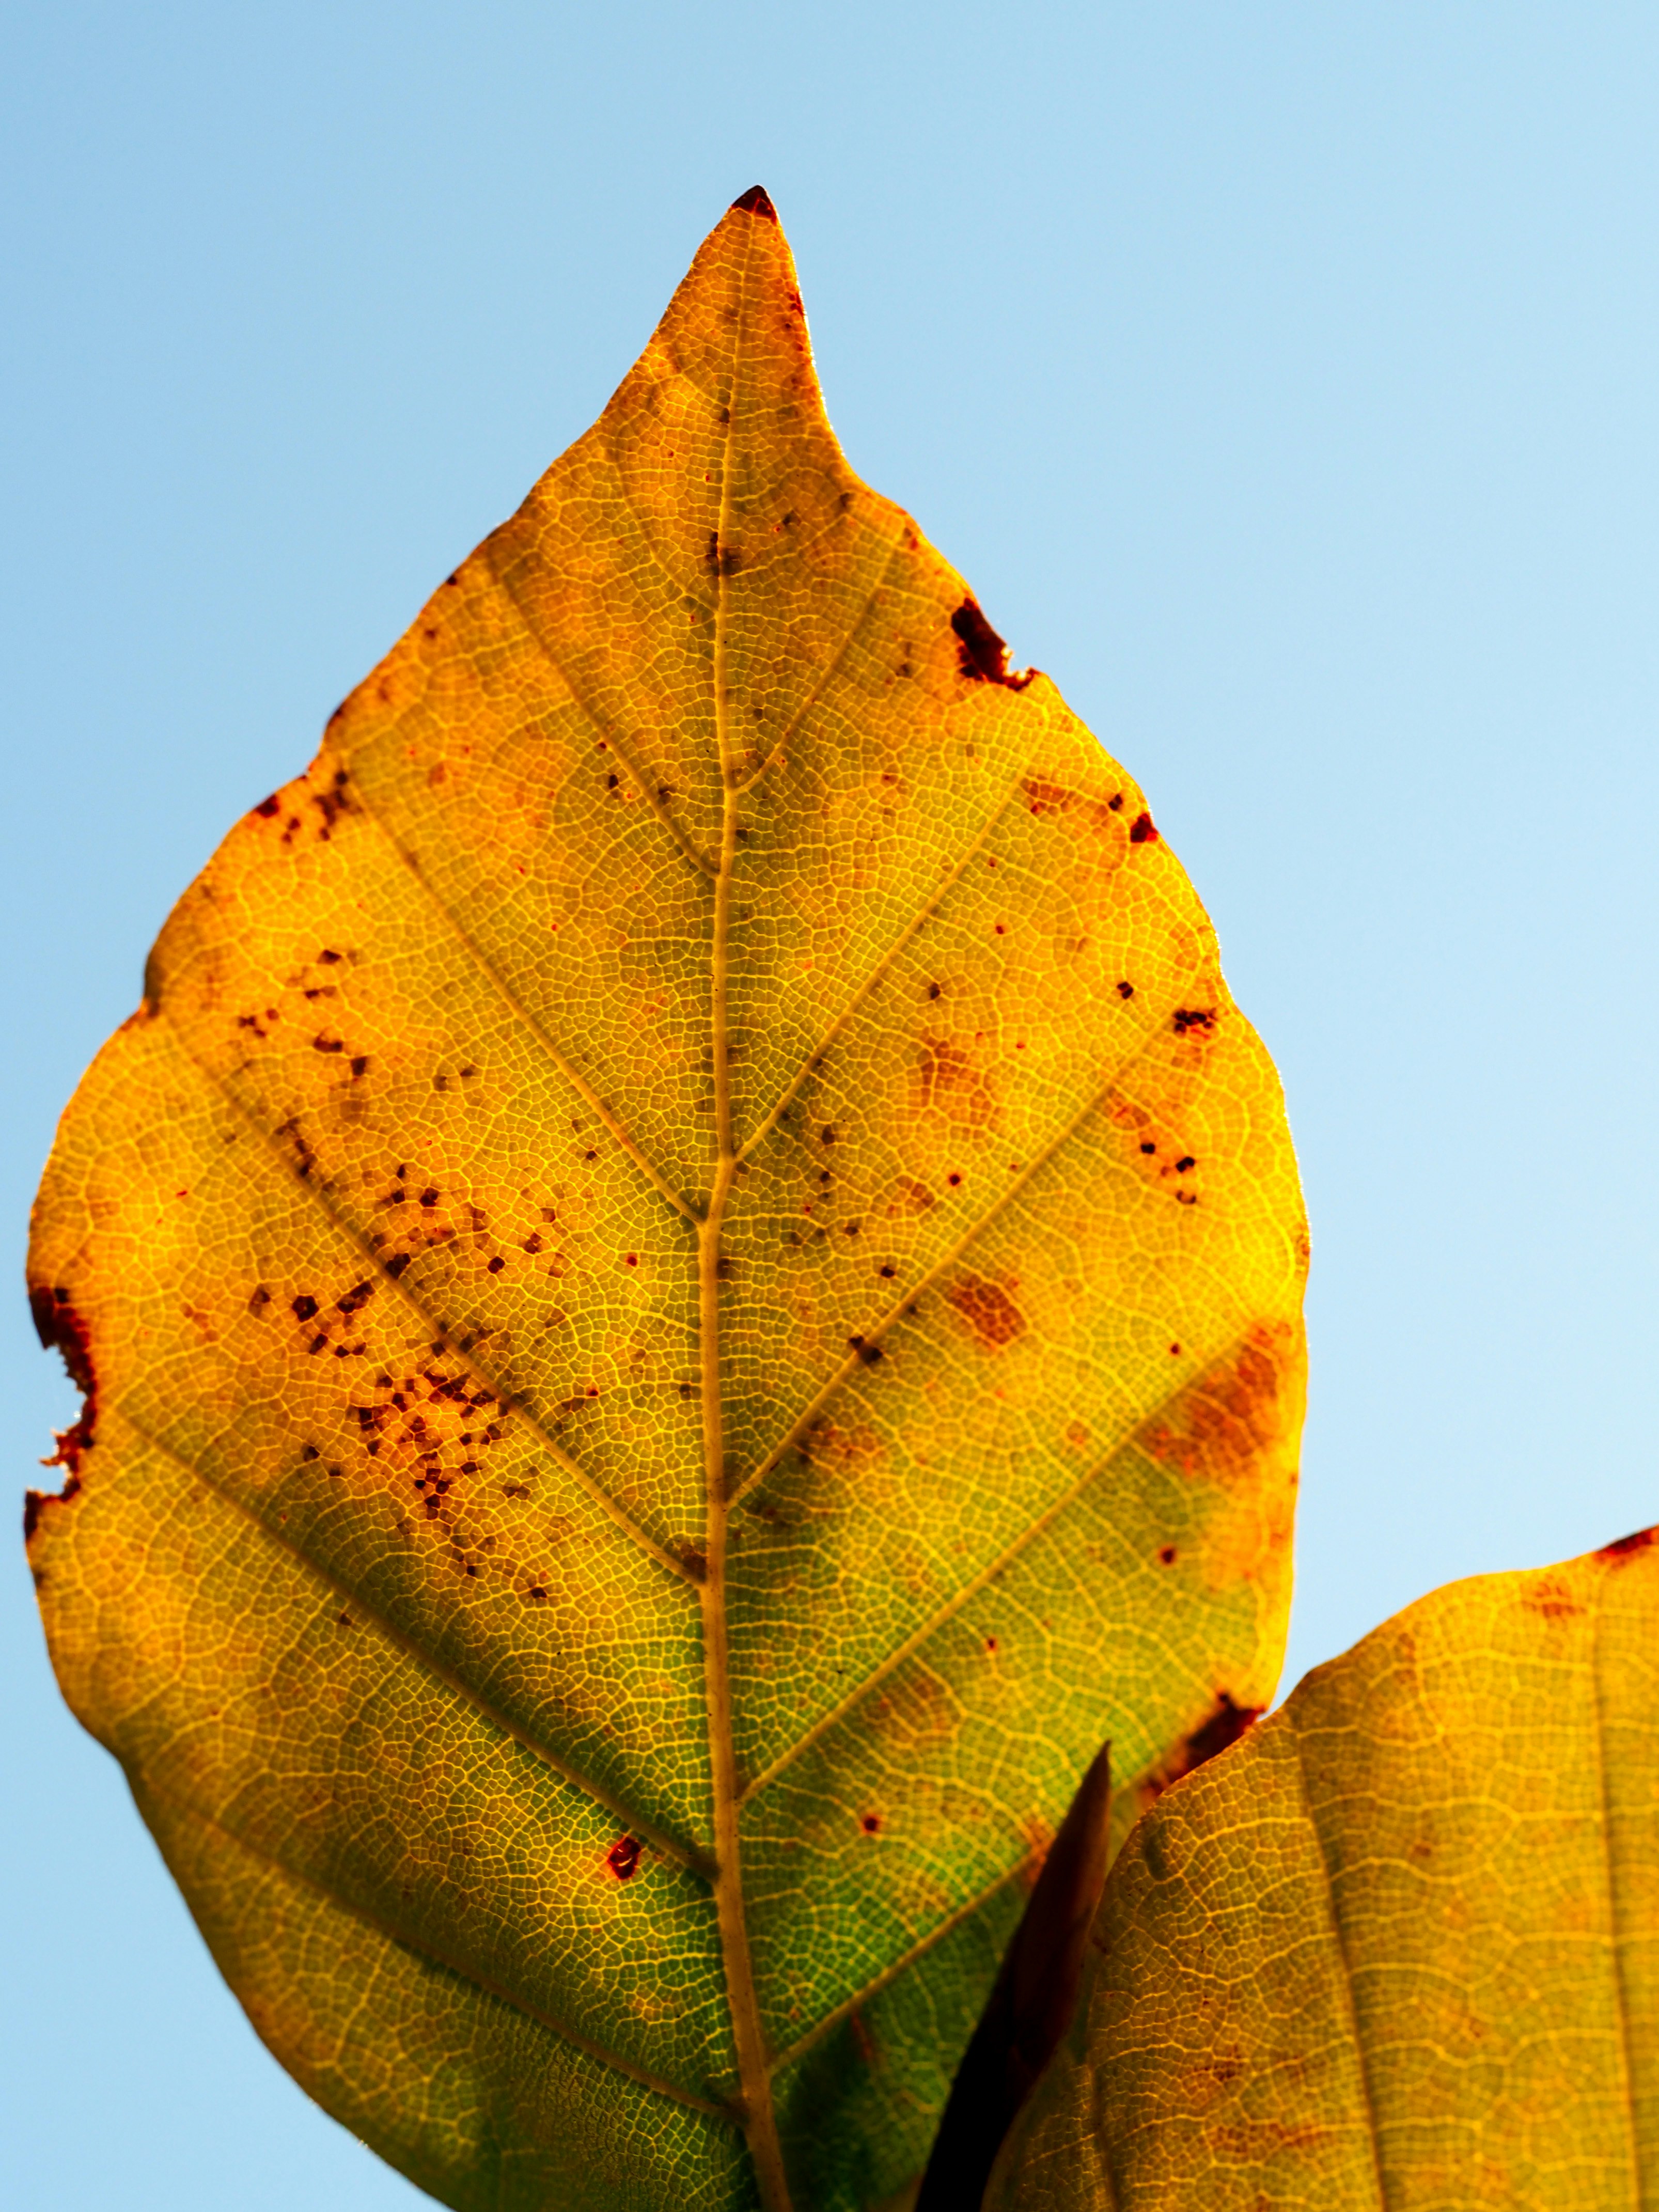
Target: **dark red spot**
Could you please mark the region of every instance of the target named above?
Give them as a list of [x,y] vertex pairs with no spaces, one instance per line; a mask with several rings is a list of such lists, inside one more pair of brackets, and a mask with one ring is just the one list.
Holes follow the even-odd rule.
[[56,1449],[42,1464],[64,1468],[67,1475],[58,1497],[30,1492],[25,1500],[25,1533],[31,1535],[46,1505],[73,1497],[80,1489],[80,1469],[83,1453],[94,1443],[98,1394],[88,1326],[74,1309],[70,1292],[66,1287],[34,1285],[29,1290],[31,1312],[42,1346],[58,1350],[72,1382],[83,1395],[80,1418],[68,1430],[56,1434]]
[[1130,830],[1130,842],[1135,844],[1158,841],[1159,836],[1148,812],[1142,811],[1136,818]]
[[952,1171],[946,1176],[947,1183],[953,1188],[959,1186],[963,1179],[959,1172]]
[[1659,1528],[1649,1527],[1613,1541],[1599,1549],[1593,1556],[1601,1560],[1611,1562],[1638,1553],[1659,1542]]
[[1121,981],[1115,986],[1120,997],[1126,1001],[1133,996],[1133,986],[1127,981]]
[[359,1079],[365,1073],[369,1064],[368,1055],[357,1055],[353,1058],[350,1063],[351,1072],[354,1079]]
[[402,1276],[410,1264],[411,1255],[407,1254],[397,1254],[386,1262],[386,1273],[394,1281]]
[[1139,1149],[1143,1155],[1151,1155],[1155,1154],[1157,1148],[1155,1142],[1148,1140],[1143,1140],[1140,1145]]
[[1173,1565],[1177,1556],[1176,1547],[1173,1546],[1167,1546],[1160,1549],[1158,1555],[1161,1563],[1166,1565]]
[[640,1840],[626,1832],[614,1843],[607,1855],[606,1864],[617,1880],[625,1881],[632,1878],[637,1870],[642,1849]]
[[506,1265],[504,1258],[499,1255],[492,1256],[487,1264],[487,1271],[495,1273],[501,1272]]
[[319,1301],[310,1295],[303,1294],[293,1300],[292,1310],[296,1318],[303,1322],[311,1320],[319,1310]]
[[958,641],[958,666],[963,677],[975,681],[986,681],[1021,690],[1030,682],[1030,672],[1018,675],[1010,672],[1006,644],[988,622],[976,602],[969,594],[951,617],[951,626]]
[[1210,1717],[1185,1740],[1186,1763],[1182,1772],[1189,1773],[1240,1740],[1255,1723],[1263,1708],[1240,1707],[1224,1690],[1218,1694],[1218,1704]]
[[884,1356],[880,1347],[869,1342],[861,1335],[854,1335],[849,1339],[849,1346],[858,1353],[860,1360],[866,1365],[872,1365],[880,1361]]
[[1240,1707],[1226,1691],[1221,1691],[1212,1711],[1200,1725],[1174,1747],[1166,1762],[1145,1781],[1139,1797],[1143,1808],[1170,1784],[1188,1776],[1240,1740],[1254,1724],[1263,1708]]
[[280,800],[277,795],[273,793],[262,801],[252,810],[254,814],[264,818],[274,817],[280,810]]
[[999,1648],[997,1637],[989,1635],[985,1640],[985,1648],[988,1653],[995,1654]]
[[1184,1035],[1194,1030],[1207,1033],[1213,1030],[1216,1016],[1214,1009],[1177,1009],[1172,1016],[1172,1027],[1176,1035]]
[[982,1344],[992,1348],[1000,1348],[1020,1336],[1026,1328],[1023,1316],[1006,1291],[999,1285],[974,1274],[967,1274],[945,1292],[946,1302],[965,1319]]
[[638,1257],[636,1254],[630,1253],[625,1255],[625,1264],[631,1267],[637,1267],[638,1263]]
[[1189,1155],[1182,1157],[1175,1164],[1177,1173],[1184,1173],[1195,1166],[1195,1158]]
[[861,1818],[860,1826],[864,1834],[873,1835],[878,1832],[882,1825],[880,1815],[873,1813],[866,1813]]
[[764,188],[757,185],[743,192],[731,205],[734,210],[749,212],[775,223],[778,221],[775,209]]

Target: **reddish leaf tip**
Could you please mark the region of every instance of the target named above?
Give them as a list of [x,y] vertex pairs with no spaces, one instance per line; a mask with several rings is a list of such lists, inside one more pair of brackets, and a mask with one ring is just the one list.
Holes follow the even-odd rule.
[[763,187],[757,185],[741,194],[732,204],[732,210],[749,212],[776,223],[778,219],[775,206]]
[[1649,1527],[1614,1540],[1599,1548],[1594,1556],[1600,1560],[1609,1563],[1640,1552],[1659,1542],[1659,1527]]

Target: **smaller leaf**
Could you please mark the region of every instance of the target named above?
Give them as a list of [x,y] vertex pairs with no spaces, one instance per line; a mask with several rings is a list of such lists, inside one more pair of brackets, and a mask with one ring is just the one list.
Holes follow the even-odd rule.
[[1282,1710],[1157,1802],[1115,1860],[1094,1926],[1083,2014],[1011,2136],[985,2196],[986,2212],[1242,2212],[1296,2204],[1328,2212],[1596,2212],[1654,2203],[1659,2159],[1659,1530],[1647,1530],[1559,1567],[1462,1581],[1425,1597],[1303,1681]]
[[1006,2134],[1066,2032],[1075,2010],[1089,1929],[1101,1897],[1109,1857],[1111,1802],[1110,1747],[1106,1746],[1090,1765],[1046,1858],[951,2089],[916,2203],[915,2212],[969,2212],[978,2205]]

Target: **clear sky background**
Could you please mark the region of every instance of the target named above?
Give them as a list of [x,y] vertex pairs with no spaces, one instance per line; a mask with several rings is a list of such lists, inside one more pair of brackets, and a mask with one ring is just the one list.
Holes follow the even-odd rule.
[[[1313,1376],[1289,1681],[1443,1580],[1573,1554],[1657,1517],[1655,1086],[1659,533],[1659,13],[1650,6],[1418,4],[726,0],[724,5],[237,0],[237,4],[10,4],[0,15],[3,241],[3,872],[11,1012],[0,1126],[9,1291],[0,1303],[7,1478],[16,1498],[75,1397],[27,1327],[21,1277],[26,1209],[58,1113],[97,1045],[136,1004],[148,944],[234,817],[309,758],[326,714],[609,396],[727,201],[763,181],[793,244],[830,412],[854,466],[903,506],[970,580],[1018,663],[1036,662],[1138,777],[1217,921],[1231,983],[1283,1071],[1314,1224]],[[3,1586],[5,2032],[0,2193],[17,2212],[374,2212],[416,2197],[286,2081],[221,1986],[107,1757],[69,1718],[47,1669],[18,1544],[7,1540]]]

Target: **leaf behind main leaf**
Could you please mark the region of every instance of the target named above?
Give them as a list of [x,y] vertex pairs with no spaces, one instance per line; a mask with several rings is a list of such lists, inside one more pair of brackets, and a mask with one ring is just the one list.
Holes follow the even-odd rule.
[[1281,1653],[1302,1369],[1303,1215],[1274,1075],[1220,979],[1210,927],[1139,793],[1039,675],[1017,678],[958,575],[848,470],[823,416],[787,250],[763,195],[719,225],[613,402],[333,717],[313,767],[240,823],[168,921],[137,1014],[104,1050],[65,1117],[39,1203],[30,1277],[42,1326],[94,1395],[33,1544],[54,1664],[74,1710],[118,1757],[225,1972],[274,2051],[327,2107],[444,2201],[470,2207],[854,2207],[912,2178],[1032,1871],[1098,1742],[1109,1735],[1125,1780],[1164,1773],[1211,1713],[1264,1703]]
[[1088,2011],[1016,2130],[986,2212],[1253,2212],[1262,2205],[1317,2204],[1323,2212],[1422,2212],[1453,2205],[1476,2212],[1601,2212],[1651,2203],[1659,2179],[1659,1532],[1649,1531],[1561,1566],[1459,1583],[1423,1599],[1306,1680],[1237,1747],[1168,1794],[1138,1826],[1112,1871],[1094,1934],[1097,1960]]

